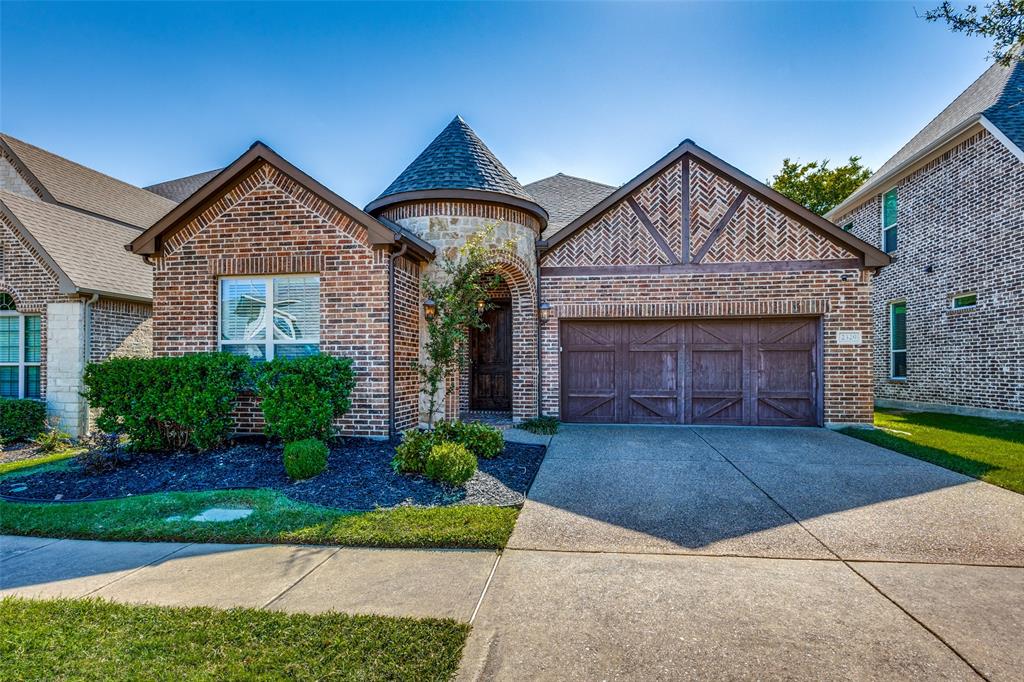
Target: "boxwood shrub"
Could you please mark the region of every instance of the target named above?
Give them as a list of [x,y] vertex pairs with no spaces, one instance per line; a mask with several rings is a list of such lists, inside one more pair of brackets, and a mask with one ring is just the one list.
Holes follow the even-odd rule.
[[328,449],[325,443],[316,439],[307,439],[286,444],[283,453],[283,462],[286,473],[293,481],[303,480],[314,477],[324,471],[327,465]]
[[395,455],[392,461],[392,469],[398,473],[413,474],[420,474],[424,472],[427,457],[434,443],[432,432],[421,431],[417,429],[412,429],[403,433],[401,443],[397,446]]
[[334,357],[320,354],[301,358],[289,359],[279,358],[258,366],[256,384],[265,421],[265,434],[290,442],[314,438],[326,441],[332,436],[332,422],[346,413],[350,407],[350,395],[355,383],[351,359]]
[[427,477],[435,481],[455,487],[464,485],[473,475],[477,469],[477,457],[460,443],[450,442],[441,442],[432,447],[427,457],[424,472]]
[[504,448],[504,439],[501,431],[491,426],[478,422],[465,422],[457,420],[441,421],[435,425],[435,442],[448,441],[460,443],[479,458],[491,459],[501,454]]
[[106,433],[125,433],[130,440],[130,447],[137,450],[163,450],[189,447],[205,450],[222,443],[235,428],[231,415],[236,396],[248,381],[251,366],[248,358],[222,353],[200,353],[174,357],[150,358],[117,358],[87,366],[84,377],[85,395],[91,406],[101,409],[96,425]]
[[44,402],[33,400],[0,398],[0,443],[34,438],[46,430],[46,408]]

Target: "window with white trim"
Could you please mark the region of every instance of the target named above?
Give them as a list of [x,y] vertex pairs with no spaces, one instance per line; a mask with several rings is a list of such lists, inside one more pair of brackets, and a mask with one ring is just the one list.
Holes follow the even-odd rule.
[[26,315],[18,312],[14,300],[9,294],[0,293],[0,397],[9,398],[26,398],[37,399],[41,397],[41,318],[37,315]]
[[300,275],[253,278],[223,278],[220,282],[220,321],[219,346],[222,351],[246,356],[255,361],[269,360],[278,357],[294,358],[317,354],[319,349],[320,314],[319,277]]
[[897,226],[898,208],[898,192],[896,187],[883,194],[882,221],[882,238],[883,250],[887,253],[891,253],[897,250],[898,246],[898,230]]
[[906,302],[895,302],[890,304],[890,377],[894,379],[905,379],[907,375],[906,317]]
[[955,310],[970,308],[977,306],[977,293],[965,293],[956,295],[951,298],[951,308]]

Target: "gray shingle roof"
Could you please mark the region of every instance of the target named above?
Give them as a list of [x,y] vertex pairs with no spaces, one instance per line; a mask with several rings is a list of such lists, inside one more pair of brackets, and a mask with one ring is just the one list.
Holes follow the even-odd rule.
[[143,187],[147,190],[177,203],[182,202],[219,173],[221,169],[216,169]]
[[616,187],[574,176],[559,173],[526,185],[525,189],[549,215],[548,226],[544,233],[544,238],[567,225],[615,191]]
[[9,211],[69,280],[74,289],[151,300],[152,296],[152,267],[144,263],[143,259],[126,251],[124,246],[139,234],[138,230],[71,209],[0,190],[0,203]]
[[495,192],[530,201],[534,200],[461,117],[457,116],[390,185],[375,201],[393,195],[406,192],[439,189],[469,189]]
[[1015,61],[1011,66],[1003,66],[997,63],[992,65],[973,83],[876,171],[860,188],[828,215],[836,215],[873,195],[882,189],[879,185],[895,171],[910,162],[954,132],[983,116],[999,129],[1007,138],[1019,148],[1024,149],[1024,63]]
[[148,227],[174,207],[175,203],[165,198],[76,163],[6,134],[0,133],[0,137],[57,202],[143,228]]

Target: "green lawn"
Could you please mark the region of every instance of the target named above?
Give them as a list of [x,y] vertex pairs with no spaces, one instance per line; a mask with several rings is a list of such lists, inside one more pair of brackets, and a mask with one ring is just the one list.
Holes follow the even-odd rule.
[[1004,421],[936,413],[919,413],[888,410],[876,410],[874,419],[877,430],[851,428],[843,429],[843,433],[1020,493],[1024,493],[1024,422]]
[[69,459],[82,450],[74,448],[70,448],[64,451],[47,454],[25,459],[8,462],[0,463],[0,475],[45,464],[58,462]]
[[426,620],[337,614],[293,615],[248,609],[174,608],[115,604],[98,600],[54,600],[38,601],[9,598],[0,601],[0,680],[135,680],[139,679],[230,680],[396,680],[448,680],[455,674],[470,626],[447,620]]
[[[348,512],[297,502],[270,490],[164,493],[105,501],[45,504],[0,502],[0,534],[5,534],[110,540],[150,540],[241,543],[260,542],[392,547],[427,547],[504,548],[520,510],[487,506],[461,506],[430,508],[399,508],[366,512]],[[188,521],[190,517],[210,507],[253,508],[253,514],[242,520],[216,523]]]

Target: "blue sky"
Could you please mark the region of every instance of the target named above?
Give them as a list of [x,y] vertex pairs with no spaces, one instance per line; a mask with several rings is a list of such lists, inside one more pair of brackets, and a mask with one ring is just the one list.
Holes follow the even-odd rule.
[[[875,169],[986,68],[987,42],[958,35],[916,17],[913,3],[708,3],[702,4],[606,3],[362,4],[20,3],[4,1],[0,8],[0,128],[13,135],[140,186],[225,165],[259,139],[354,203],[364,205],[383,189],[458,112],[524,184],[559,171],[616,184],[625,182],[687,137],[760,179],[770,176],[784,157],[841,160],[858,153]],[[919,11],[938,3],[922,0]]]

